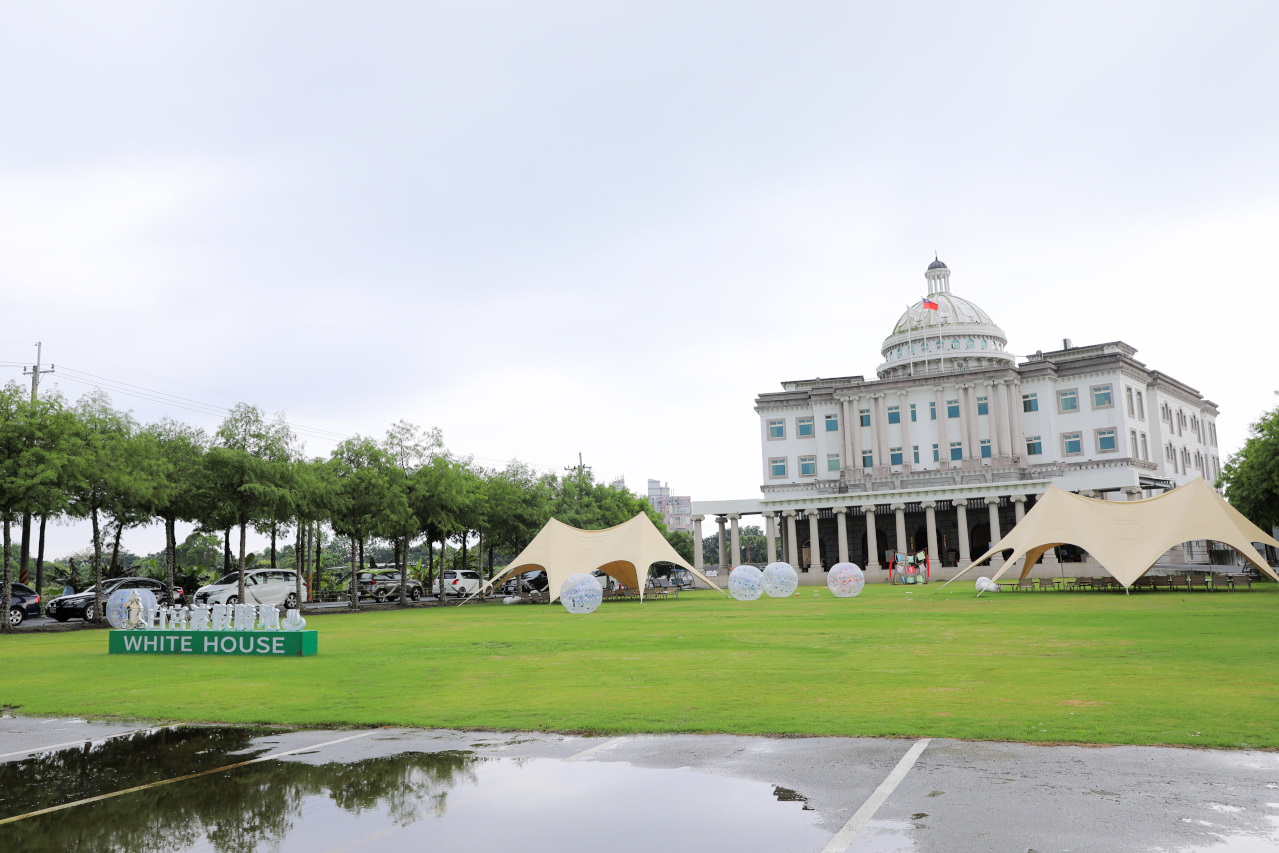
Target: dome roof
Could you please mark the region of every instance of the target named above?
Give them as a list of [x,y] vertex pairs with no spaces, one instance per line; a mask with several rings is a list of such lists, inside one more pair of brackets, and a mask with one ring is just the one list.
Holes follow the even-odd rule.
[[963,327],[967,329],[982,326],[987,327],[991,333],[1001,338],[1006,338],[1002,331],[985,311],[975,304],[951,293],[936,293],[928,297],[938,305],[937,309],[924,309],[922,300],[915,303],[900,317],[890,334],[890,339],[900,335],[924,333],[936,334],[950,327]]
[[947,269],[947,265],[935,257],[934,262],[930,263],[927,269],[929,270],[938,269]]

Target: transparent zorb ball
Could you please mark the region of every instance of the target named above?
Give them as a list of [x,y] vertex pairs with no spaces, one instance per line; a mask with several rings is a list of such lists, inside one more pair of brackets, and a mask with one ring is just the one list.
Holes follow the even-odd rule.
[[975,583],[976,592],[981,592],[987,589],[988,585],[991,583],[989,578],[982,576],[977,579]]
[[733,569],[729,578],[729,591],[733,598],[742,601],[749,601],[758,599],[763,591],[763,583],[761,571],[753,566],[747,565],[742,565]]
[[[113,592],[105,602],[104,613],[110,626],[115,629],[150,627],[149,618],[158,608],[158,601],[152,590],[142,589],[123,589]],[[135,596],[137,602],[135,606],[130,606]],[[148,624],[142,625],[142,620]]]
[[833,566],[828,575],[828,587],[833,594],[838,597],[857,597],[863,589],[865,582],[865,577],[862,569],[855,564],[847,562],[842,562]]
[[797,588],[799,581],[797,573],[787,562],[774,562],[767,565],[763,571],[762,578],[765,592],[771,597],[789,597]]
[[600,604],[602,600],[602,589],[599,583],[593,575],[584,573],[576,573],[568,577],[561,586],[560,593],[560,602],[568,612],[576,614],[585,614],[593,612]]

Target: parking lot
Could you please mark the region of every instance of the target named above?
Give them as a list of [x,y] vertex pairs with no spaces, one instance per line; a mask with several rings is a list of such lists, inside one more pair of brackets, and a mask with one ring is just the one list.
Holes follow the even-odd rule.
[[962,853],[969,851],[1202,851],[1243,853],[1279,850],[1279,756],[1272,753],[1133,747],[1098,748],[953,741],[674,735],[608,738],[529,733],[487,733],[402,729],[279,731],[15,717],[0,718],[0,835],[18,841],[8,849],[43,849],[72,832],[85,849],[128,849],[140,837],[167,850],[205,850],[214,836],[292,851],[460,849],[597,850],[759,850]]

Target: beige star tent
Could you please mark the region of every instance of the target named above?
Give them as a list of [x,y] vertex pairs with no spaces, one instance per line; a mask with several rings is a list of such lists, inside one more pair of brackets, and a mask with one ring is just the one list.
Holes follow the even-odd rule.
[[1169,548],[1186,541],[1203,539],[1219,541],[1232,547],[1257,568],[1278,582],[1279,578],[1251,543],[1258,542],[1279,547],[1278,543],[1231,506],[1203,479],[1196,478],[1187,484],[1152,498],[1138,501],[1104,501],[1080,496],[1051,486],[1019,523],[987,552],[951,580],[955,580],[1001,551],[1011,549],[1013,553],[991,580],[997,580],[1024,554],[1025,560],[1020,577],[1024,579],[1044,553],[1055,546],[1069,544],[1083,548],[1126,588],[1146,573]]
[[702,573],[682,559],[643,512],[619,525],[601,530],[583,530],[572,527],[552,518],[522,552],[500,573],[481,588],[478,595],[516,572],[546,570],[551,601],[558,599],[561,586],[571,574],[590,573],[597,569],[638,592],[642,599],[649,568],[655,562],[668,562],[686,569],[699,579],[723,594],[721,590]]

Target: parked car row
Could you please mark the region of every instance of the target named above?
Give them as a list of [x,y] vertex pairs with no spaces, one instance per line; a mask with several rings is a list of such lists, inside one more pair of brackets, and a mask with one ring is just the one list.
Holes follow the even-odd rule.
[[[45,615],[59,622],[64,622],[72,618],[78,618],[93,622],[96,618],[94,590],[91,588],[82,592],[59,596],[50,600],[45,607]],[[165,605],[175,603],[180,606],[186,603],[184,590],[175,587],[173,603],[169,600],[167,584],[150,578],[127,577],[104,580],[102,584],[102,594],[104,602],[114,591],[122,589],[144,589],[153,592],[159,602]],[[31,615],[39,616],[39,609]]]

